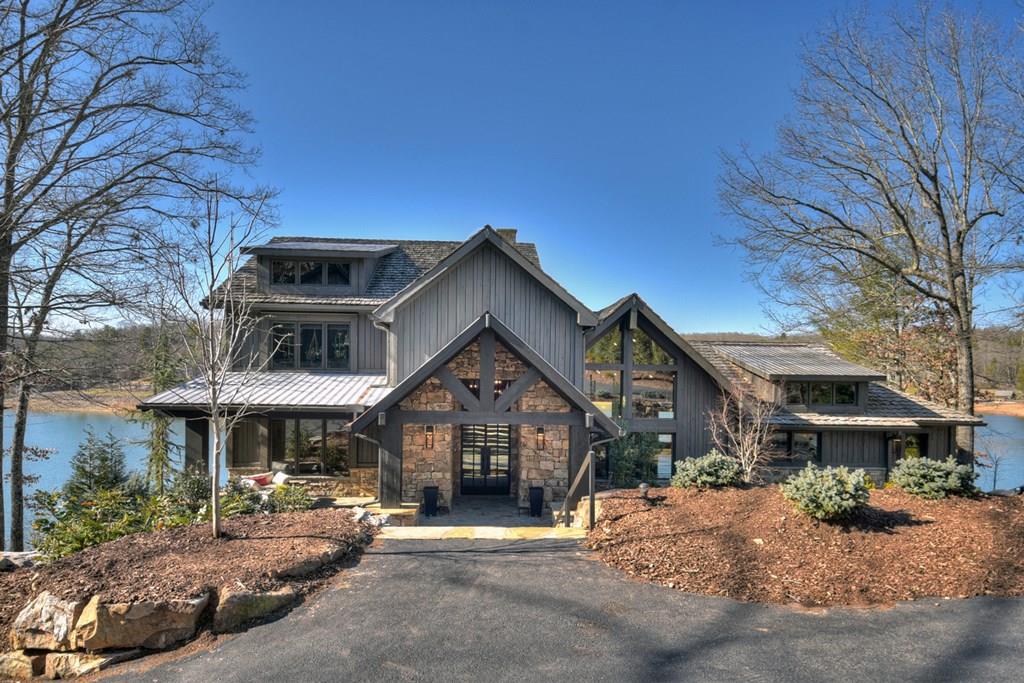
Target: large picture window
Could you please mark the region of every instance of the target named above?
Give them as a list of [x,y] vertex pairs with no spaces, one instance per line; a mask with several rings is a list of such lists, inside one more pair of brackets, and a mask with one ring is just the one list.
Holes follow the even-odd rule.
[[351,371],[351,325],[347,323],[325,323],[319,322],[305,323],[277,322],[272,325],[270,340],[271,368],[276,370],[289,369],[321,369]]
[[802,466],[809,462],[821,463],[821,432],[797,432],[775,431],[772,435],[771,447],[774,465],[787,465]]
[[640,418],[673,419],[675,414],[674,399],[675,373],[666,371],[634,371],[632,375],[632,393],[631,398],[633,417]]
[[350,442],[347,427],[348,420],[342,419],[270,419],[270,440],[272,469],[294,475],[319,476],[345,476],[349,475],[350,461],[349,454]]
[[608,416],[615,419],[622,418],[622,375],[621,371],[597,370],[587,369],[585,373],[585,385],[588,398],[593,402],[595,406]]
[[320,286],[349,286],[351,282],[351,265],[347,263],[299,260],[272,259],[270,265],[270,284],[283,285]]

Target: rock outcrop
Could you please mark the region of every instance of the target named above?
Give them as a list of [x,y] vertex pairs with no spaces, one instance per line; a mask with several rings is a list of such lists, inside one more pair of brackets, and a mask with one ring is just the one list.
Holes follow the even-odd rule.
[[28,654],[22,651],[0,653],[0,680],[24,680],[44,673],[45,665],[45,655],[37,654]]
[[95,654],[77,652],[57,653],[50,653],[45,656],[45,665],[43,672],[48,679],[68,679],[100,671],[115,664],[142,656],[144,652],[141,648],[132,650],[111,651]]
[[201,613],[208,603],[209,595],[207,594],[192,600],[171,600],[162,602],[102,603],[95,595],[85,606],[77,620],[71,639],[74,648],[91,651],[142,647],[148,649],[164,649],[195,634]]
[[85,606],[85,601],[71,601],[56,597],[47,591],[43,591],[38,595],[19,613],[11,627],[11,644],[14,650],[35,650],[66,651],[74,649],[71,639],[77,621]]
[[298,599],[298,594],[290,585],[279,590],[266,592],[256,592],[226,588],[220,591],[219,599],[213,620],[213,632],[218,633],[230,632],[250,621],[263,617],[286,607]]

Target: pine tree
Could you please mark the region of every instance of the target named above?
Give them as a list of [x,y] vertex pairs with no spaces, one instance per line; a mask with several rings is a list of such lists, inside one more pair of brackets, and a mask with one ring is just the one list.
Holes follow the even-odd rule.
[[[170,418],[153,413],[144,413],[140,419],[149,424],[149,435],[145,443],[148,450],[146,469],[146,478],[153,491],[162,496],[174,473],[174,460],[170,438],[172,433]],[[151,362],[151,376],[152,392],[158,393],[176,385],[179,380],[173,360],[170,338],[163,324],[157,326]]]
[[109,432],[103,437],[96,436],[91,430],[87,428],[85,441],[81,443],[71,461],[71,474],[64,487],[65,494],[79,500],[89,500],[99,491],[120,488],[128,481],[123,444],[116,436]]

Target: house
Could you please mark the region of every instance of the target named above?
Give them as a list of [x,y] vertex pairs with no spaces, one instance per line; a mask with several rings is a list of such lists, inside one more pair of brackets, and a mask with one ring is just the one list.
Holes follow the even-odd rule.
[[[783,405],[774,417],[781,468],[810,461],[867,467],[881,479],[895,460],[909,453],[943,457],[954,450],[954,428],[981,424],[980,420],[911,397],[886,386],[882,374],[841,360],[822,347],[807,345],[695,341],[681,337],[635,293],[597,312],[587,307],[543,270],[535,245],[517,240],[517,230],[484,228],[463,242],[368,239],[278,238],[248,250],[252,258],[234,275],[260,318],[247,348],[266,367],[253,382],[235,388],[235,397],[257,411],[229,436],[226,463],[233,474],[283,470],[337,495],[369,495],[388,507],[420,503],[425,487],[437,487],[442,506],[457,506],[461,496],[508,495],[525,507],[530,487],[539,487],[548,505],[565,498],[589,451],[595,451],[600,477],[614,467],[615,441],[625,433],[647,434],[653,447],[651,476],[669,478],[676,460],[706,453],[712,445],[707,419],[725,390],[742,389]],[[199,379],[146,399],[141,407],[186,419],[186,460],[204,464],[209,442]]]

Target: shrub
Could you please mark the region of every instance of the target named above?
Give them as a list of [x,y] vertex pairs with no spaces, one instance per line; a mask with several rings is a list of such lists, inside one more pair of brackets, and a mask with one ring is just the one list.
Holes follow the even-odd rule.
[[263,497],[257,489],[243,484],[240,479],[231,479],[221,491],[220,502],[222,516],[226,518],[237,515],[252,514],[266,511]]
[[868,502],[870,494],[866,481],[867,477],[866,473],[860,469],[851,472],[845,467],[827,467],[820,470],[811,462],[804,469],[781,484],[782,495],[794,503],[797,509],[819,520],[834,520],[849,516]]
[[736,485],[741,481],[742,473],[741,467],[738,461],[714,449],[706,455],[696,458],[687,458],[676,463],[676,472],[671,481],[671,485],[675,487],[691,487],[704,488],[730,486]]
[[169,493],[171,500],[186,511],[194,515],[204,515],[210,498],[210,478],[206,475],[199,472],[185,470],[175,474]]
[[33,524],[33,544],[45,559],[52,560],[77,552],[85,548],[122,537],[129,534],[149,530],[151,521],[149,516],[143,513],[138,499],[128,496],[119,488],[98,491],[88,499],[81,499],[56,491],[40,491],[35,494],[33,500],[37,516]]
[[108,431],[105,437],[98,437],[90,430],[86,430],[86,439],[79,446],[70,463],[71,473],[64,487],[65,494],[72,499],[89,499],[99,492],[119,488],[126,484],[128,477],[126,470],[124,449],[122,441]]
[[959,465],[951,455],[944,461],[920,457],[904,458],[897,463],[890,474],[891,480],[895,485],[907,492],[928,499],[940,499],[952,495],[972,495],[978,491],[974,485],[977,474],[969,465]]
[[278,485],[274,489],[267,498],[266,503],[269,512],[276,513],[305,511],[310,509],[314,502],[314,499],[303,486]]

